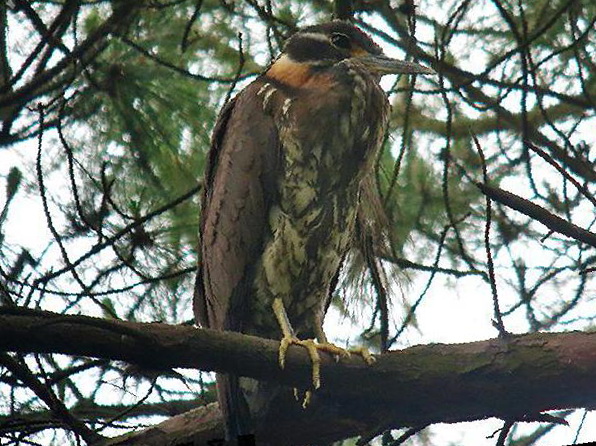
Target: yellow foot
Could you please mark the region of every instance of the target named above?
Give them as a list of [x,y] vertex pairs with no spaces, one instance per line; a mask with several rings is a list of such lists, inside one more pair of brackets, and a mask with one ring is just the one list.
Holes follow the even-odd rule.
[[365,362],[369,365],[372,365],[376,360],[376,358],[371,354],[369,350],[364,347],[360,347],[353,349],[348,350],[351,354],[355,354],[361,356]]
[[299,345],[304,347],[308,353],[312,363],[312,381],[314,389],[318,389],[321,385],[320,374],[320,358],[319,351],[324,351],[336,356],[336,361],[341,357],[349,357],[351,353],[346,350],[329,343],[317,343],[314,339],[301,340],[290,336],[286,336],[282,338],[279,350],[279,363],[282,370],[285,366],[285,359],[287,351],[290,345]]

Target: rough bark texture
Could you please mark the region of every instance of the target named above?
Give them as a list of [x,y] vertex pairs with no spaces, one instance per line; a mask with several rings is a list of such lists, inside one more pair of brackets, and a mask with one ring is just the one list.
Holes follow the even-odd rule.
[[[291,389],[272,418],[267,432],[258,432],[258,439],[277,445],[305,444],[343,438],[390,427],[412,426],[435,422],[455,422],[496,416],[506,419],[540,419],[539,413],[546,410],[584,407],[589,408],[596,406],[596,333],[571,332],[567,333],[542,333],[463,344],[418,346],[377,356],[375,365],[366,366],[358,356],[336,363],[331,358],[323,357],[322,376],[323,382],[310,407],[303,411],[293,399]],[[60,353],[122,360],[159,370],[175,367],[231,372],[241,375],[278,382],[289,386],[304,387],[310,383],[310,361],[301,347],[290,347],[286,369],[280,370],[277,363],[278,342],[243,335],[155,323],[144,324],[112,321],[80,316],[66,316],[45,312],[5,308],[0,310],[0,350],[18,352]],[[110,444],[203,444],[222,435],[218,409],[208,406],[180,415],[147,430],[114,440]]]

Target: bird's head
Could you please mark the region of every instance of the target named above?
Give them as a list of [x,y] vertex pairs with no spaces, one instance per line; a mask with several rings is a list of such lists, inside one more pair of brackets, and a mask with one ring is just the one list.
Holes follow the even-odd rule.
[[282,54],[268,70],[268,75],[290,85],[298,87],[313,73],[335,65],[347,60],[359,65],[376,77],[388,74],[434,74],[433,70],[416,63],[390,58],[384,55],[382,49],[365,33],[355,26],[347,22],[338,20],[303,28],[290,37],[286,43]]

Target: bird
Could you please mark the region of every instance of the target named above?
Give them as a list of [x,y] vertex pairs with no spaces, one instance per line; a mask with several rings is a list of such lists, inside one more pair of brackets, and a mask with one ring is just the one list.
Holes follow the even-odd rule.
[[[325,312],[347,253],[354,243],[356,223],[364,181],[371,175],[384,139],[389,115],[389,100],[379,83],[384,74],[433,74],[433,70],[416,63],[389,58],[368,34],[348,21],[335,20],[298,29],[286,42],[281,53],[262,74],[224,105],[216,122],[206,163],[201,204],[199,260],[194,299],[195,318],[201,326],[218,330],[233,331],[281,341],[279,362],[283,368],[287,347],[295,343],[307,348],[313,362],[313,388],[320,386],[319,350],[343,357],[350,353],[329,343],[322,327]],[[231,440],[254,432],[254,414],[259,411],[251,406],[251,380],[228,374],[217,374],[218,399],[226,424],[226,439]],[[367,362],[372,357],[362,353]]]

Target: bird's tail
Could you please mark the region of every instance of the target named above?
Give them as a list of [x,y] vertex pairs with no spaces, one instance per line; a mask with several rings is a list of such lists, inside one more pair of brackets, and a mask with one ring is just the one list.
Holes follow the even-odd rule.
[[238,444],[238,446],[250,445],[251,438],[254,439],[253,425],[250,412],[249,407],[241,389],[238,376],[230,374],[217,374],[217,382],[218,398],[223,417],[225,422],[226,440],[229,444]]

